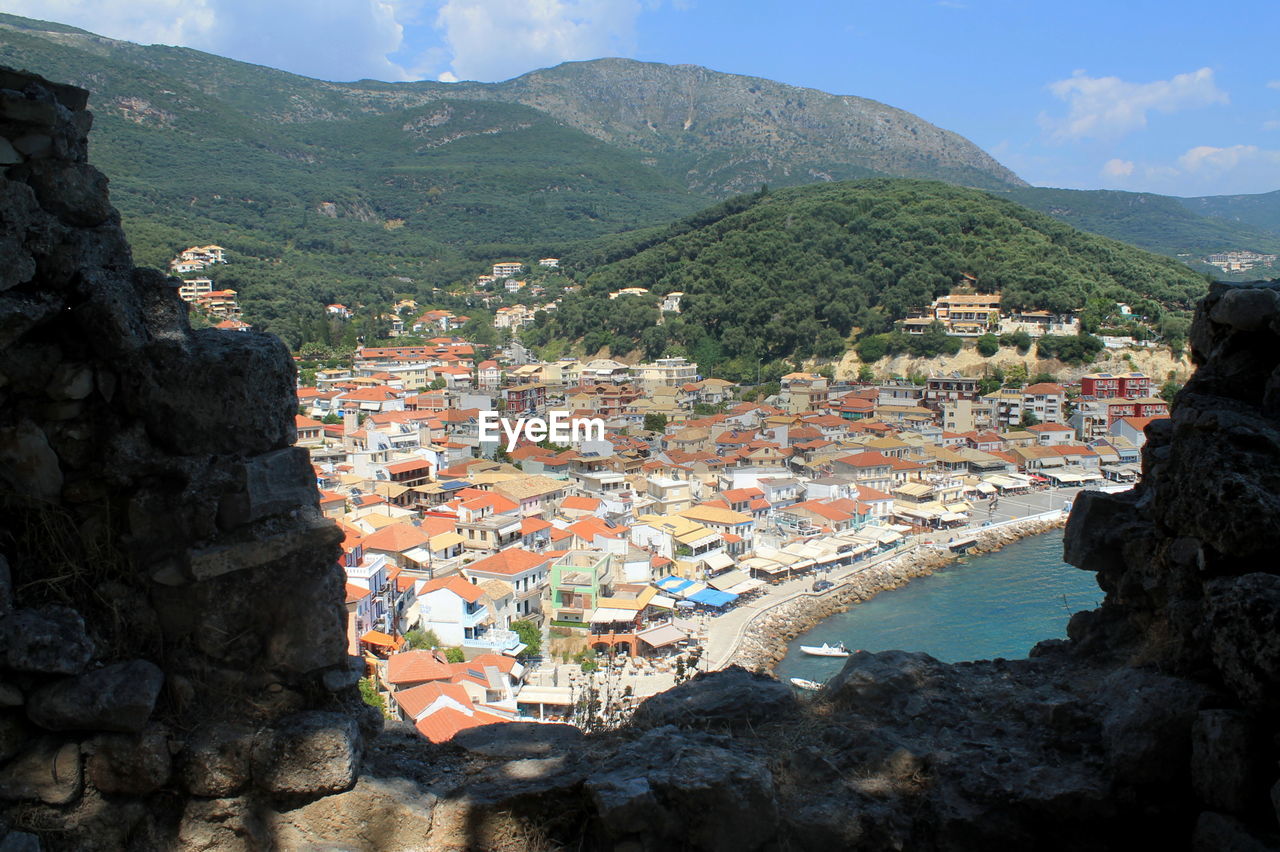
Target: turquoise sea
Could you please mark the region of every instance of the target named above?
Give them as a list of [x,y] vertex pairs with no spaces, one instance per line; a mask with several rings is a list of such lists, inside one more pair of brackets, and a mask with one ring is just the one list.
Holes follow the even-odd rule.
[[1062,562],[1062,532],[1058,531],[1019,540],[994,553],[960,559],[935,574],[913,580],[903,587],[885,592],[823,622],[790,643],[787,657],[774,669],[779,678],[801,677],[823,682],[842,667],[844,659],[811,657],[801,653],[797,647],[842,641],[851,650],[881,651],[895,649],[926,652],[942,661],[951,662],[998,658],[1024,658],[1039,640],[1065,637],[1068,617],[1076,611],[1095,608],[1104,596],[1091,572],[1082,571]]

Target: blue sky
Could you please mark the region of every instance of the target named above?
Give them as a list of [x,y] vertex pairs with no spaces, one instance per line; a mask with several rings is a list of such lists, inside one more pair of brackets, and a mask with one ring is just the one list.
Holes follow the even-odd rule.
[[77,25],[105,35],[147,43],[179,44],[324,79],[502,79],[567,60],[615,55],[669,63],[688,63],[878,100],[907,110],[969,138],[1033,184],[1077,188],[1113,188],[1190,195],[1262,192],[1280,189],[1280,67],[1266,47],[1280,19],[1276,0],[1052,2],[1045,0],[571,0],[0,0],[0,10]]

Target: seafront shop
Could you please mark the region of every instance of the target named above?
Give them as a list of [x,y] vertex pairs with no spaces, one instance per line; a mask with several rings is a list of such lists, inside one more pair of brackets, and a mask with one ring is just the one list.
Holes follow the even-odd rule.
[[791,542],[781,548],[758,545],[753,556],[741,561],[739,567],[748,571],[754,578],[773,584],[783,582],[803,572],[826,570],[850,565],[891,548],[898,543],[911,528],[904,525],[879,526],[871,525],[862,528],[800,542]]

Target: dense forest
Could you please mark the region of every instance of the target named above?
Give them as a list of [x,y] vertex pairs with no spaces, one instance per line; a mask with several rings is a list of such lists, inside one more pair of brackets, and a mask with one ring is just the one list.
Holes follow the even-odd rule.
[[[1179,257],[1194,268],[1217,272],[1200,261],[1203,257],[1213,253],[1234,249],[1247,249],[1267,253],[1280,253],[1280,235],[1275,229],[1280,222],[1280,214],[1270,214],[1273,208],[1280,211],[1280,193],[1252,196],[1182,199],[1148,193],[1138,193],[1107,190],[1077,190],[1025,187],[995,192],[1036,210],[1050,214],[1075,227],[1121,240],[1157,253]],[[1242,216],[1229,220],[1237,208],[1228,203],[1234,199],[1239,209],[1257,213],[1257,222]]]
[[[588,351],[604,344],[623,351],[640,345],[647,355],[683,351],[711,371],[745,373],[778,358],[839,356],[852,336],[889,332],[894,322],[960,285],[982,292],[1001,292],[1004,307],[1063,311],[1084,309],[1089,301],[1124,302],[1153,322],[1185,313],[1206,288],[1206,280],[1179,263],[1072,228],[1052,218],[985,193],[934,182],[876,179],[760,192],[730,200],[666,228],[603,238],[566,254],[562,262],[587,282],[581,292],[569,295],[555,313],[541,314],[527,338],[535,344],[559,337],[582,339]],[[657,296],[674,291],[685,292],[681,313],[655,327]],[[626,287],[648,287],[651,295],[608,300],[605,294]]]

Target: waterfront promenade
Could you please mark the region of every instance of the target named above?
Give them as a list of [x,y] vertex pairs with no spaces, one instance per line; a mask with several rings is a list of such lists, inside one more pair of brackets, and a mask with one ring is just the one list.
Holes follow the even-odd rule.
[[[914,536],[894,548],[870,559],[822,573],[821,577],[834,583],[832,588],[820,593],[812,592],[813,572],[768,588],[762,596],[720,615],[702,615],[686,626],[698,630],[704,647],[702,670],[711,671],[724,668],[733,657],[750,623],[759,616],[789,601],[805,595],[818,597],[836,592],[849,578],[892,560],[914,554],[927,544],[947,545],[948,540],[1036,517],[1047,517],[1060,512],[1074,500],[1081,488],[1063,488],[1032,492],[1024,495],[1000,497],[995,511],[988,517],[986,504],[974,505],[972,524],[959,528]],[[988,520],[992,521],[990,526],[982,526]]]

